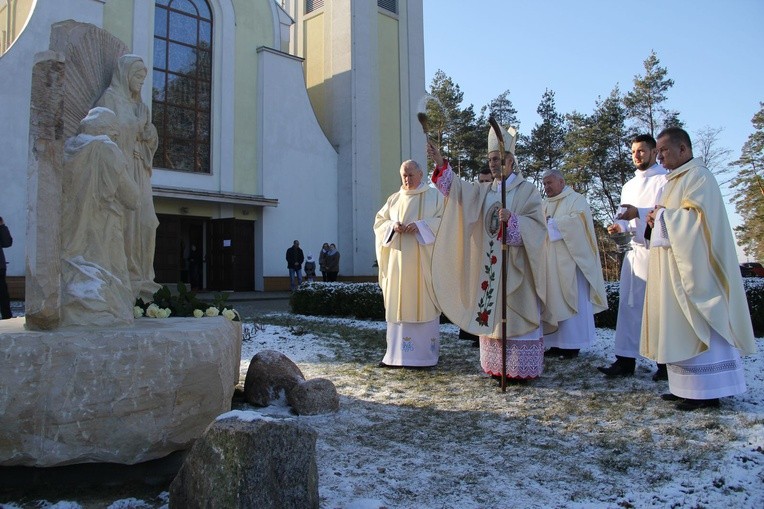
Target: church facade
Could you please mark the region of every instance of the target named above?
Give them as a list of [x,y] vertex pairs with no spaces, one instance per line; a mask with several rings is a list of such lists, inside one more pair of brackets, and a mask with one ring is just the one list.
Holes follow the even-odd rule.
[[[323,242],[335,243],[341,254],[340,279],[367,280],[376,278],[372,225],[375,213],[388,195],[399,187],[398,167],[403,159],[424,160],[424,136],[416,120],[416,106],[425,92],[422,0],[157,0],[60,0],[56,2],[25,1],[30,14],[24,23],[14,20],[13,39],[6,37],[0,60],[0,105],[5,113],[0,128],[4,198],[0,213],[14,235],[14,246],[6,250],[9,280],[16,296],[23,283],[26,256],[27,166],[32,153],[29,140],[31,75],[36,56],[48,49],[51,25],[71,19],[103,28],[123,41],[151,70],[142,88],[143,101],[149,106],[161,140],[153,161],[152,188],[159,224],[154,266],[158,282],[171,285],[188,279],[187,260],[192,245],[204,252],[204,288],[217,291],[279,290],[288,288],[285,250],[298,238],[304,251],[317,257]],[[24,0],[8,0],[6,5],[24,13]]]

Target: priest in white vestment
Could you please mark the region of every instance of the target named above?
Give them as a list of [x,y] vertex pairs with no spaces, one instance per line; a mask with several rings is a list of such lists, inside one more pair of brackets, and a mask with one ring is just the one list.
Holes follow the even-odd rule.
[[[620,209],[615,222],[608,226],[608,233],[630,232],[633,236],[623,259],[620,276],[618,309],[614,351],[616,359],[610,366],[603,366],[596,368],[609,378],[634,376],[636,360],[640,353],[640,342],[643,308],[648,272],[649,241],[645,236],[647,215],[657,204],[666,182],[666,170],[656,162],[657,153],[655,140],[650,134],[641,134],[631,139],[631,148],[632,160],[636,168],[634,177],[624,184],[621,194]],[[658,370],[653,376],[654,381],[667,380],[665,364],[658,364]]]
[[690,136],[682,129],[674,127],[663,130],[657,138],[658,159],[668,171],[667,182],[658,206],[648,214],[647,221],[652,230],[646,298],[644,308],[640,350],[642,355],[667,365],[670,393],[662,395],[663,399],[676,401],[679,410],[719,407],[719,398],[742,393],[747,389],[740,355],[753,354],[755,347],[752,326],[731,230],[721,193],[713,174],[705,167],[701,158],[693,158]]
[[374,226],[377,258],[379,269],[379,282],[384,298],[387,327],[387,350],[380,367],[429,367],[437,364],[439,356],[439,322],[441,313],[432,287],[431,263],[433,246],[443,211],[444,199],[437,190],[423,182],[424,172],[416,161],[404,161],[400,168],[402,184],[401,189],[389,197],[382,209],[377,213]]
[[547,222],[548,238],[546,263],[547,271],[546,301],[542,314],[545,332],[544,337],[545,347],[550,347],[544,355],[572,358],[577,356],[580,349],[588,347],[592,343],[595,333],[594,314],[607,309],[608,305],[596,236],[590,208],[585,197],[566,185],[564,177],[559,170],[547,170],[542,177],[546,198],[543,203],[543,212]]
[[[502,306],[506,311],[506,376],[513,381],[532,379],[541,375],[543,368],[543,343],[540,314],[545,288],[545,248],[546,227],[541,208],[541,196],[536,187],[514,171],[514,136],[503,130],[504,144],[507,148],[505,160],[501,162],[498,139],[493,131],[489,131],[488,148],[489,166],[495,178],[491,186],[459,179],[432,143],[428,142],[428,154],[437,163],[432,179],[438,189],[448,198],[433,254],[433,284],[439,304],[448,318],[462,329],[480,337],[480,359],[482,370],[495,377],[502,376]],[[502,241],[507,245],[506,300],[501,291],[501,273]],[[501,179],[505,180],[506,209],[501,206]],[[499,238],[501,222],[506,224],[506,238]]]

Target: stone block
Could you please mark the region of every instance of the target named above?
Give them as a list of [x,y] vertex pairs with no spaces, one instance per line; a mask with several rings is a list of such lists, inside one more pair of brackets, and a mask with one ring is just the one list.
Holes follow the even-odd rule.
[[[291,419],[275,419],[261,417],[249,421],[236,418],[227,418],[214,422],[194,445],[186,457],[180,471],[170,487],[170,507],[187,509],[206,508],[214,509],[257,508],[269,509],[296,508],[319,508],[318,475],[316,459],[316,432],[308,426]],[[241,415],[251,415],[255,412],[245,412]]]
[[139,319],[131,326],[98,330],[74,327],[52,331],[24,330],[24,317],[0,321],[0,431],[0,465],[45,467],[90,462],[133,464],[165,456],[177,450],[187,449],[217,416],[229,410],[235,386],[238,382],[241,346],[241,324],[222,317]]

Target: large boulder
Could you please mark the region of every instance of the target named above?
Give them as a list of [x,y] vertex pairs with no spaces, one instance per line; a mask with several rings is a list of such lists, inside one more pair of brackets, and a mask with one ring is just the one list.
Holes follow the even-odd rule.
[[305,381],[305,377],[295,363],[282,353],[274,350],[264,350],[259,352],[252,358],[245,378],[244,391],[245,400],[250,404],[261,407],[265,407],[276,401],[286,398],[286,393],[297,384]]
[[312,428],[291,419],[274,419],[256,416],[255,412],[232,412],[232,414],[253,419],[248,421],[233,417],[215,421],[190,450],[177,476],[170,486],[170,507],[187,509],[206,508],[214,509],[257,508],[267,509],[298,508],[319,508],[318,475],[316,459],[316,444],[317,434]]
[[316,378],[299,383],[290,389],[287,393],[287,401],[297,415],[313,415],[337,412],[339,409],[339,397],[335,385],[330,380],[322,378]]
[[241,346],[241,324],[222,317],[139,319],[132,326],[98,330],[72,327],[51,332],[25,330],[23,318],[0,321],[0,349],[3,353],[0,389],[0,466],[26,466],[45,467],[90,462],[133,464],[163,457],[177,450],[187,449],[220,414],[229,410],[235,386],[238,382]]

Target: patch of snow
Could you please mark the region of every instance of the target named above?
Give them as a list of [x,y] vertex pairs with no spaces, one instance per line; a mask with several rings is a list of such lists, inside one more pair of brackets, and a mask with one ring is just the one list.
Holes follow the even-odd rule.
[[232,418],[247,422],[252,422],[258,420],[269,421],[273,421],[275,420],[259,412],[253,411],[232,410],[232,411],[227,412],[220,415],[214,420],[219,421]]

